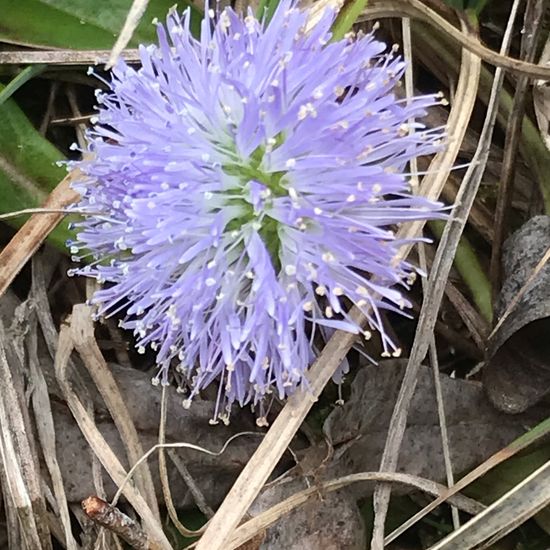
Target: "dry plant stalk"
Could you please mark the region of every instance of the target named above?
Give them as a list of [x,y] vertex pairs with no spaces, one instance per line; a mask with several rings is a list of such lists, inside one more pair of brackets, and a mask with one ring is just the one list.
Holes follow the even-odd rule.
[[30,382],[33,388],[31,399],[34,413],[34,418],[37,434],[51,482],[54,496],[57,504],[59,517],[63,528],[62,536],[57,539],[65,542],[67,550],[76,550],[78,546],[73,536],[69,511],[61,470],[57,459],[56,444],[56,434],[47,384],[37,355],[36,333],[29,333],[28,352]]
[[[14,365],[9,362],[16,363],[22,358],[14,350],[9,359],[5,345],[9,344],[3,326],[0,322],[0,386],[2,390],[0,394],[0,451],[5,474],[6,484],[3,488],[9,495],[16,510],[26,548],[42,548],[46,550],[52,549],[45,502],[41,484],[41,478],[29,419],[22,393],[23,389],[14,374]],[[37,539],[41,543],[36,546]]]
[[459,529],[447,535],[444,539],[432,546],[429,550],[459,550],[477,548],[483,543],[482,548],[492,548],[493,544],[541,510],[550,503],[550,461],[548,461],[534,472],[507,492],[499,499],[477,515]]
[[[74,305],[71,325],[74,345],[105,402],[113,420],[121,436],[121,440],[126,448],[126,453],[130,464],[136,463],[144,453],[137,431],[111,372],[101,353],[94,336],[94,330],[90,307],[84,304]],[[159,522],[160,515],[151,473],[147,463],[136,472],[135,479],[138,490],[144,495],[150,508]]]
[[139,527],[135,521],[113,506],[96,496],[90,496],[82,502],[82,508],[88,517],[98,524],[119,536],[123,539],[133,548],[137,550],[156,550],[160,547],[150,540],[145,532]]
[[115,64],[124,49],[130,41],[146,10],[149,0],[134,0],[126,18],[124,25],[111,52],[109,59],[105,67],[105,70],[111,69]]
[[158,547],[163,550],[171,550],[171,546],[157,518],[140,492],[136,490],[132,483],[125,483],[127,473],[117,457],[97,427],[93,419],[70,384],[67,374],[67,369],[71,354],[75,346],[75,339],[79,336],[74,334],[70,319],[62,326],[59,335],[58,347],[54,362],[56,377],[70,409],[83,435],[107,472],[118,487],[124,485],[123,492],[129,502],[143,521],[145,530]]

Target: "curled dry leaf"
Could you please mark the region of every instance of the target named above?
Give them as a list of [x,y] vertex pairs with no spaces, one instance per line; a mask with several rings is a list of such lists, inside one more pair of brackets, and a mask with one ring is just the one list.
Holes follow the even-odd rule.
[[527,222],[505,242],[503,258],[503,283],[496,309],[497,317],[503,317],[489,341],[488,352],[489,359],[484,372],[484,386],[490,398],[497,408],[508,413],[520,413],[533,405],[550,392],[550,304],[550,263],[538,266],[550,248],[550,216],[536,216]]

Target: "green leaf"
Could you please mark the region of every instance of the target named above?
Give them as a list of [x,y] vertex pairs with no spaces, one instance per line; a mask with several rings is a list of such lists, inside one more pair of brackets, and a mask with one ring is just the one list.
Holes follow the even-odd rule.
[[[0,213],[7,213],[29,208],[40,206],[49,193],[67,174],[66,169],[55,164],[64,156],[50,142],[40,135],[14,101],[10,99],[0,106]],[[64,250],[66,239],[70,237],[66,221],[50,234],[49,241]],[[9,224],[18,227],[25,222],[26,216],[8,219]],[[0,84],[0,93],[3,88]]]
[[46,67],[47,66],[44,64],[29,65],[10,81],[0,93],[0,106],[8,99],[24,84],[30,80],[35,76],[43,72]]
[[336,19],[333,24],[332,29],[332,41],[338,41],[344,38],[345,35],[350,31],[365,8],[368,4],[368,0],[351,0],[342,7],[339,12]]
[[[2,15],[0,27],[0,41],[43,47],[77,49],[111,49],[123,25],[133,0],[0,0],[0,11]],[[151,23],[156,16],[161,21],[166,18],[168,11],[174,4],[174,0],[151,0],[141,22],[134,34],[129,46],[134,47],[141,43],[149,44],[156,41],[156,29]],[[198,35],[201,15],[197,8],[191,7],[193,13],[192,22],[192,32]],[[180,1],[179,8],[183,11],[187,4]]]

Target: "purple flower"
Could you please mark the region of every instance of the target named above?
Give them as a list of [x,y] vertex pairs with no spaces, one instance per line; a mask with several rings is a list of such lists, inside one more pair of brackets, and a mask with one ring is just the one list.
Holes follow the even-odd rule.
[[139,352],[150,346],[156,353],[160,376],[165,384],[172,364],[191,387],[187,402],[212,382],[220,384],[216,415],[223,418],[233,402],[258,402],[274,390],[282,399],[302,384],[315,354],[314,340],[319,332],[362,330],[347,313],[351,303],[362,310],[372,330],[379,331],[386,354],[399,353],[383,328],[380,309],[400,311],[409,304],[396,286],[406,287],[415,267],[395,259],[400,244],[393,230],[401,222],[440,216],[441,205],[410,194],[404,170],[409,159],[436,150],[442,134],[416,123],[412,134],[408,120],[424,116],[426,107],[440,101],[433,95],[406,102],[393,94],[405,65],[370,34],[330,43],[330,30],[335,14],[328,10],[312,30],[306,33],[307,14],[283,0],[268,26],[249,14],[243,19],[231,9],[204,18],[200,41],[191,36],[189,14],[169,13],[166,27],[158,25],[159,46],[140,47],[141,68],[134,69],[121,62],[115,67],[109,92],[98,94],[99,120],[89,135],[88,159],[77,163],[87,177],[76,186],[83,196],[77,208],[91,213],[77,225],[79,238],[70,244],[72,253],[90,262],[74,272],[109,283],[92,298],[101,315],[124,314],[121,326],[135,332]]

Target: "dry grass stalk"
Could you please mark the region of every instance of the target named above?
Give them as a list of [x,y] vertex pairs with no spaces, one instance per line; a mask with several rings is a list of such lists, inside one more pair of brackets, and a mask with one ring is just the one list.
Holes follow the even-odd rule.
[[63,479],[57,458],[56,447],[56,436],[47,384],[38,359],[36,348],[36,332],[30,332],[28,338],[28,357],[30,370],[29,374],[33,390],[31,398],[37,434],[48,472],[50,476],[58,514],[63,528],[63,536],[57,539],[64,541],[67,550],[76,550],[78,546],[73,536],[67,500],[63,483]]
[[[436,344],[435,333],[431,336],[430,347],[430,362],[432,367],[434,378],[434,385],[441,436],[442,447],[447,480],[448,487],[454,485],[454,479],[449,444],[446,419],[441,387],[439,367]],[[407,65],[405,71],[405,87],[407,100],[410,101],[414,95],[413,59],[411,35],[411,23],[409,18],[403,18],[402,23],[403,45],[404,55]],[[427,271],[425,248],[421,243],[418,248],[420,267],[425,273]],[[453,506],[451,510],[452,514],[453,525],[456,530],[460,525],[460,520],[457,508]],[[416,158],[412,158],[410,162],[411,173],[416,174],[418,171],[418,163]],[[418,178],[416,175],[411,178],[411,184],[415,190],[418,186]],[[422,288],[425,293],[427,283],[425,279],[422,279]],[[414,120],[410,120],[412,129]]]
[[112,68],[115,64],[123,50],[124,50],[130,41],[145,12],[149,2],[149,0],[134,0],[126,18],[124,25],[113,47],[107,63],[105,67],[105,70]]
[[460,529],[453,532],[428,550],[461,550],[473,548],[477,548],[483,543],[482,548],[490,548],[500,539],[545,507],[550,503],[550,461],[548,461],[496,501],[465,524]]
[[17,512],[25,547],[30,549],[39,548],[46,550],[52,549],[44,498],[42,493],[40,473],[38,469],[38,461],[29,438],[32,433],[23,401],[17,388],[4,344],[8,342],[2,325],[0,322],[0,385],[3,389],[0,393],[0,417],[1,439],[0,449],[6,482],[3,490],[8,491],[11,501]]
[[[106,404],[126,448],[126,453],[130,464],[135,464],[144,453],[137,431],[111,372],[102,355],[94,336],[94,330],[90,307],[83,304],[74,305],[71,324],[74,345]],[[136,473],[135,479],[137,488],[145,498],[151,510],[160,523],[160,516],[152,476],[148,465],[144,464]]]
[[83,435],[107,472],[118,486],[124,485],[123,493],[136,512],[143,520],[144,528],[152,540],[162,549],[171,550],[171,546],[160,524],[144,498],[131,483],[125,483],[127,474],[124,468],[98,429],[88,411],[72,388],[68,378],[67,368],[71,353],[75,346],[75,338],[78,334],[74,335],[70,318],[67,323],[61,327],[55,363],[56,376],[69,407]]
[[[461,185],[457,198],[457,204],[447,223],[438,248],[428,283],[413,345],[401,387],[393,413],[380,467],[381,471],[396,471],[399,453],[405,430],[409,408],[415,389],[419,368],[427,353],[446,284],[460,238],[467,221],[468,215],[474,201],[486,165],[498,108],[498,98],[503,82],[503,71],[497,68],[491,93],[491,97],[478,147]],[[384,524],[389,505],[391,488],[387,486],[378,486],[374,495],[375,516],[371,546],[372,550],[382,550],[384,546]],[[504,37],[502,51],[507,52],[519,3],[515,0]]]
[[[406,485],[414,487],[431,495],[443,495],[447,490],[445,486],[423,478],[403,473],[396,473],[365,472],[350,475],[326,482],[319,483],[314,486],[299,492],[272,507],[238,527],[224,550],[232,550],[259,534],[282,517],[303,504],[312,498],[316,498],[325,493],[335,491],[354,483],[373,481],[381,481]],[[459,497],[451,502],[461,510],[473,515],[481,512],[486,508],[473,500],[461,495],[454,495]]]

